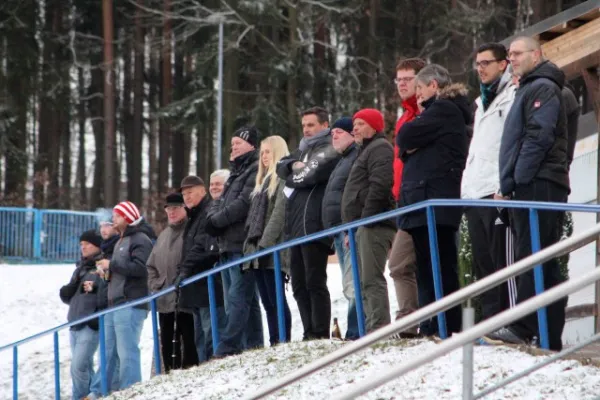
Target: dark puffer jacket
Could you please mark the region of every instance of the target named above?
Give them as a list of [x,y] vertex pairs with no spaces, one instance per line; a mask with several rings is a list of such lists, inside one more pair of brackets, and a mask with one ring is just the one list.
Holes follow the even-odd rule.
[[[146,263],[151,253],[153,246],[151,240],[144,232],[144,227],[137,225],[129,225],[125,230],[120,240],[116,243],[113,256],[109,264],[110,280],[108,284],[108,303],[110,307],[122,303],[144,297],[148,295],[148,275]],[[147,305],[141,305],[136,308],[147,309]]]
[[326,229],[342,224],[342,197],[353,164],[358,156],[359,150],[354,143],[342,153],[342,157],[331,174],[326,187],[322,204],[322,210],[323,224]]
[[[286,191],[293,190],[286,201],[286,223],[284,229],[285,235],[287,239],[299,237],[322,231],[323,227],[321,210],[323,198],[329,177],[341,157],[331,145],[331,134],[326,134],[318,139],[314,144],[303,151],[297,150],[289,156],[281,159],[277,165],[277,175],[286,182]],[[293,170],[293,164],[298,161],[305,163],[305,168],[298,170]],[[332,245],[331,239],[325,238],[319,241],[328,246]]]
[[499,166],[500,170],[500,189],[502,194],[509,195],[513,193],[517,185],[527,185],[535,179],[543,179],[551,181],[569,190],[567,120],[562,91],[565,79],[564,73],[549,61],[545,61],[521,78],[514,102],[506,120],[500,148]]
[[[69,283],[60,288],[60,297],[63,302],[69,305],[67,318],[69,322],[75,321],[101,310],[107,306],[106,302],[105,281],[95,274],[96,268],[95,262],[102,258],[99,253],[96,257],[83,258],[78,262],[75,270]],[[84,324],[76,325],[70,328],[73,330],[79,330],[86,326],[98,331],[98,320],[94,319]],[[83,281],[93,281],[93,291],[88,293],[83,290]]]
[[231,162],[231,174],[225,185],[222,197],[218,200],[213,202],[208,214],[208,220],[205,228],[207,233],[218,238],[219,249],[221,253],[243,253],[243,246],[245,239],[245,223],[249,210],[251,201],[250,197],[255,185],[255,181],[258,168],[258,151],[252,151],[237,158]]
[[[394,150],[392,145],[388,142],[383,133],[379,133],[368,139],[364,139],[357,158],[350,172],[342,198],[342,221],[346,223],[369,217],[392,210],[395,206],[392,191],[394,181],[393,172],[393,164]],[[393,221],[383,220],[375,225],[394,227]]]
[[[218,260],[219,254],[216,239],[207,234],[205,230],[207,218],[207,211],[210,207],[212,201],[206,195],[199,205],[187,211],[189,218],[184,231],[183,242],[182,259],[177,268],[178,273],[183,279],[188,278],[208,270],[212,268]],[[202,279],[194,283],[181,288],[180,306],[186,308],[196,308],[209,306],[207,279]],[[223,305],[223,298],[222,283],[220,274],[215,274],[214,276],[217,305],[219,306]]]
[[[422,103],[425,110],[412,121],[403,125],[396,138],[404,165],[399,205],[403,207],[421,202],[428,199],[461,199],[461,181],[468,152],[468,137],[467,126],[472,123],[472,110],[467,97],[467,89],[461,84],[452,84],[441,91],[438,97],[433,97]],[[459,228],[462,212],[461,207],[435,207],[436,224]],[[427,226],[426,212],[421,210],[398,217],[398,228],[405,230],[418,227]]]

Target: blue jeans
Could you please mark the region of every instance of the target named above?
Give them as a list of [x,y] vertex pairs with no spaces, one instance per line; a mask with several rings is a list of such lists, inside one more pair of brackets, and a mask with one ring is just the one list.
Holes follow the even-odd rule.
[[[274,345],[280,342],[279,339],[278,318],[276,297],[275,274],[274,269],[257,269],[253,271],[262,303],[266,313],[270,338],[270,344]],[[291,314],[284,292],[283,297],[284,317],[285,321],[286,341],[291,341]],[[282,282],[284,279],[284,275],[282,272]]]
[[[242,273],[241,266],[235,266],[222,272],[223,277],[225,304],[227,315],[227,323],[221,337],[220,342],[215,352],[217,356],[236,354],[246,349],[264,347],[264,342],[261,311],[259,306],[255,278],[252,272]],[[237,253],[221,254],[221,264],[240,259],[244,255]]]
[[[200,363],[208,361],[213,356],[212,330],[211,328],[210,307],[201,307],[193,309],[195,343],[198,356],[198,360]],[[218,331],[220,336],[223,332],[227,322],[227,318],[224,307],[217,307]]]
[[107,369],[107,381],[109,385],[109,392],[125,389],[141,381],[141,365],[139,343],[144,321],[148,314],[147,310],[130,307],[122,310],[107,314],[105,318],[106,351]]
[[74,400],[78,400],[86,396],[91,393],[100,393],[99,381],[95,379],[93,364],[93,357],[99,345],[99,333],[88,326],[83,327],[85,328],[70,331],[70,345],[72,357],[70,372],[72,380],[72,396]]
[[344,246],[345,233],[339,233],[334,239],[335,248],[341,270],[342,276],[343,291],[344,295],[348,301],[347,320],[347,329],[345,338],[349,340],[359,339],[358,321],[353,286],[351,259],[350,249]]

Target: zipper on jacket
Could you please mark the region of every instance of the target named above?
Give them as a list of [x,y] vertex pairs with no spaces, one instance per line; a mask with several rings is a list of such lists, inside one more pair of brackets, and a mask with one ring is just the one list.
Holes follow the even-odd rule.
[[306,214],[310,198],[313,192],[316,187],[316,185],[315,184],[310,192],[306,202],[303,215],[303,219],[304,233],[305,235],[309,235],[307,234],[306,223]]

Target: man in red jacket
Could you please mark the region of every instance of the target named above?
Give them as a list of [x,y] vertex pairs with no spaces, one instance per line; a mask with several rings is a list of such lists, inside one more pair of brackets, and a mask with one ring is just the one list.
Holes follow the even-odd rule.
[[[406,231],[398,230],[394,240],[390,254],[389,263],[390,275],[394,282],[398,308],[395,319],[399,319],[415,311],[418,307],[418,302],[416,276],[416,258],[412,238]],[[401,99],[403,111],[402,115],[397,121],[394,132],[394,137],[404,123],[412,121],[420,113],[415,94],[416,85],[415,78],[417,74],[426,64],[424,60],[417,58],[408,58],[400,61],[396,68],[396,77],[394,81]],[[399,201],[403,164],[399,157],[399,148],[395,143],[394,148],[394,178],[393,193],[395,200]],[[418,335],[417,325],[399,334],[400,337],[414,337]]]

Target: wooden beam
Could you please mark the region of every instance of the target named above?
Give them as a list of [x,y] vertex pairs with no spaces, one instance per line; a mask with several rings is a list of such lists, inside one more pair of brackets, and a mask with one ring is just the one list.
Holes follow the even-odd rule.
[[[592,64],[597,61],[597,56],[600,52],[600,21],[600,17],[592,21],[543,44],[542,47],[545,57],[553,62],[567,73],[568,78],[573,78],[583,67],[587,68],[596,65]],[[574,70],[570,67],[577,62],[578,69]],[[582,65],[583,61],[587,64]]]
[[584,304],[570,307],[566,308],[566,320],[580,319],[588,317],[597,317],[597,308],[596,304]]

